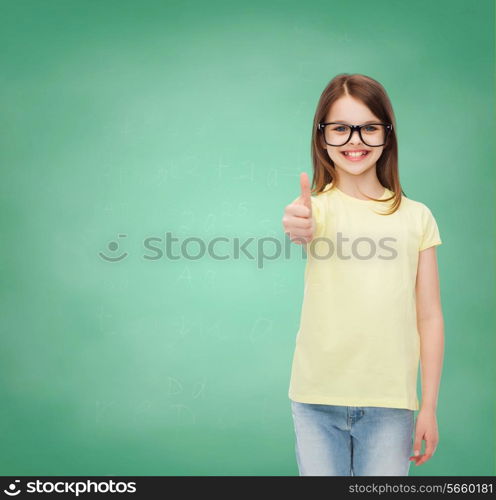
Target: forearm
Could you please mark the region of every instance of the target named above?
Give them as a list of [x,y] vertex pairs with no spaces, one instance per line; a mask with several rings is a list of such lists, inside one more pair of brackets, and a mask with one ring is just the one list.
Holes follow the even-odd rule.
[[420,336],[421,377],[422,391],[421,409],[432,411],[436,411],[444,354],[444,323],[442,313],[433,317],[418,322],[418,328]]

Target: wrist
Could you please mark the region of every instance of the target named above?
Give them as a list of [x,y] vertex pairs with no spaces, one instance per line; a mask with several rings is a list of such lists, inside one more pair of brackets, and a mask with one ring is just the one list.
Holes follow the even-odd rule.
[[422,404],[419,410],[420,411],[423,413],[436,413],[437,409],[435,405],[429,404],[424,404],[423,406]]

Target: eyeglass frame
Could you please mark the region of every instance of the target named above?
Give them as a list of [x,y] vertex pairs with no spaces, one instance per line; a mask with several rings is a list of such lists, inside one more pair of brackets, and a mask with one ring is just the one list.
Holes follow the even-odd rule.
[[[349,142],[352,137],[355,130],[357,130],[360,138],[363,143],[370,147],[380,147],[386,145],[387,139],[393,128],[392,124],[378,122],[376,123],[370,123],[362,125],[350,125],[345,123],[339,122],[319,122],[317,125],[317,130],[321,132],[325,143],[330,146],[339,147],[343,146]],[[350,127],[350,134],[347,140],[342,144],[338,145],[334,145],[327,143],[325,136],[325,126],[329,125],[334,124],[342,125]],[[362,136],[361,131],[362,128],[371,125],[381,125],[386,128],[386,132],[383,144],[377,145],[370,145],[365,142]]]

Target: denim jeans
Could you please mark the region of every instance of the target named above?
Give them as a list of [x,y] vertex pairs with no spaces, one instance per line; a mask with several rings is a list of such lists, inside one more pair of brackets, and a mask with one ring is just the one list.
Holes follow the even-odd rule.
[[295,451],[300,476],[408,476],[410,464],[409,458],[413,453],[414,410],[401,408],[341,406],[333,405],[301,403],[290,400],[295,432]]

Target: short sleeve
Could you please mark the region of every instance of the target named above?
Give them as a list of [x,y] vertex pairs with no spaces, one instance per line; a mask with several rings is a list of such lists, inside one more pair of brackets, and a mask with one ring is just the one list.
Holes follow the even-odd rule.
[[315,224],[316,229],[315,230],[314,238],[322,237],[324,230],[324,211],[322,205],[322,199],[317,197],[311,197],[312,209],[312,217],[314,218]]
[[419,251],[421,251],[433,246],[442,244],[437,223],[432,213],[429,208],[424,205],[422,212],[422,235],[420,240]]

